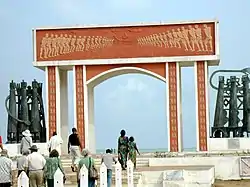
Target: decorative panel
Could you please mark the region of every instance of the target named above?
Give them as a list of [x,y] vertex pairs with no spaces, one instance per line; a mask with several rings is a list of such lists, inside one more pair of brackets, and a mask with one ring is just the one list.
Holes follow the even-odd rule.
[[44,29],[36,30],[36,56],[37,61],[49,61],[95,59],[131,58],[160,57],[183,56],[215,55],[215,30],[217,22],[193,22],[191,23],[161,24],[155,25],[145,25],[123,26],[91,27],[80,28]]

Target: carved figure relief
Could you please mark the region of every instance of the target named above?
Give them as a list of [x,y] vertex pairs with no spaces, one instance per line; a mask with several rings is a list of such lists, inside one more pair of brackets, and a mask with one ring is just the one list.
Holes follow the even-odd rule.
[[106,38],[108,37],[96,36],[80,36],[64,34],[52,34],[46,33],[44,37],[42,38],[40,48],[40,58],[42,59],[46,59],[48,58],[66,54],[70,53],[79,52],[91,51],[108,47],[112,46],[114,42],[114,39]]
[[138,45],[142,46],[146,46],[150,45],[159,47],[170,48],[182,48],[186,51],[196,51],[201,52],[205,51],[207,52],[211,52],[213,51],[213,47],[212,28],[205,24],[201,26],[197,25],[191,25],[185,26],[187,27],[182,26],[179,28],[175,29],[167,30],[164,32],[138,38],[137,41]]

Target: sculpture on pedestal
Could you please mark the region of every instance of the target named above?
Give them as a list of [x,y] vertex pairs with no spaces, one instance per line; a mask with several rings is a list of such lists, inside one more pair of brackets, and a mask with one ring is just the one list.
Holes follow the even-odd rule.
[[32,86],[27,86],[27,82],[22,81],[21,83],[17,84],[12,81],[10,84],[10,95],[6,98],[5,105],[8,114],[7,135],[7,143],[19,143],[22,137],[22,133],[24,130],[29,129],[33,137],[33,142],[46,142],[46,132],[45,119],[43,103],[42,96],[42,83],[38,83],[35,79],[32,83]]
[[[218,70],[213,73],[210,78],[210,84],[213,89],[217,90],[217,98],[214,119],[214,123],[212,129],[212,138],[218,138],[239,137],[244,137],[244,133],[246,133],[246,136],[249,137],[250,129],[250,92],[249,85],[250,81],[248,76],[250,73],[250,68],[246,68],[241,70]],[[217,73],[243,73],[244,75],[240,78],[235,76],[231,76],[225,80],[225,76],[219,76],[219,82],[218,87],[214,86],[212,82],[213,77]]]

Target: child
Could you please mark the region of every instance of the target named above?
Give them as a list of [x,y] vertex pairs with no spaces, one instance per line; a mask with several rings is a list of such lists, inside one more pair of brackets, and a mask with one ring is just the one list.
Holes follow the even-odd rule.
[[100,163],[104,163],[106,165],[107,169],[107,187],[111,187],[112,183],[112,164],[114,161],[116,165],[117,162],[114,156],[111,153],[113,152],[109,149],[107,149],[106,151],[106,155],[105,153],[102,158],[102,162]]
[[29,151],[28,150],[24,150],[26,151],[23,151],[23,155],[17,159],[17,166],[18,172],[18,176],[23,172],[21,171],[25,171],[28,176],[27,172],[27,168],[24,167],[27,165],[27,156],[29,155]]
[[132,135],[129,139],[128,146],[128,152],[129,150],[128,156],[128,160],[131,160],[132,161],[134,165],[134,169],[136,169],[136,159],[137,153],[140,155],[139,151],[136,144],[134,140],[134,138]]

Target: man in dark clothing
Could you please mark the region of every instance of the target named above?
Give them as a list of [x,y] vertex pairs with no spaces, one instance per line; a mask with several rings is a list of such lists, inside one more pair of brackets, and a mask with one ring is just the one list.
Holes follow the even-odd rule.
[[82,146],[80,142],[79,136],[78,136],[76,128],[72,128],[72,133],[69,137],[68,140],[68,153],[71,155],[72,159],[72,166],[71,166],[73,173],[75,170],[76,162],[75,164],[76,159],[80,157],[80,149],[82,149]]

